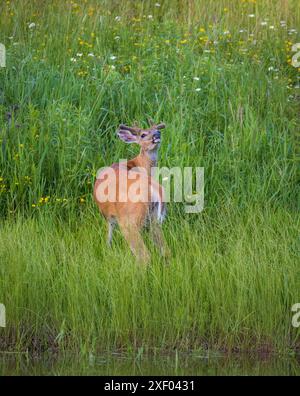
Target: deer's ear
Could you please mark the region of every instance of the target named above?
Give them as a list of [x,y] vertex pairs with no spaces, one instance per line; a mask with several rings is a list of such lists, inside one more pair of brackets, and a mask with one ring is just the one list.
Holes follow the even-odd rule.
[[120,139],[126,143],[137,143],[138,140],[136,135],[133,135],[130,131],[126,130],[123,130],[121,129],[117,131],[117,134]]

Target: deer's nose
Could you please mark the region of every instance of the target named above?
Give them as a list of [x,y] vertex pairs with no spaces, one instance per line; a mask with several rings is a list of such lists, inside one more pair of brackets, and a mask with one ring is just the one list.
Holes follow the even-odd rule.
[[159,139],[161,135],[160,130],[159,132],[158,130],[154,132],[153,136],[154,138],[158,138]]

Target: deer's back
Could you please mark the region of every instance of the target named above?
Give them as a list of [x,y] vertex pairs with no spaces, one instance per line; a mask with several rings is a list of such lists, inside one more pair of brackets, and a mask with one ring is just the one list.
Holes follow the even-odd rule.
[[[163,187],[150,176],[146,176],[135,170],[128,169],[123,165],[114,163],[110,168],[114,174],[115,181],[114,185],[109,184],[105,189],[103,183],[108,184],[103,176],[104,171],[99,174],[94,187],[94,198],[103,216],[108,219],[115,218],[119,221],[125,221],[134,223],[137,225],[142,226],[147,219],[156,219],[161,223],[164,219],[166,210]],[[115,198],[112,203],[106,200],[108,186],[111,190],[111,193]],[[138,188],[135,187],[138,179],[139,181]],[[124,181],[124,176],[126,180]]]

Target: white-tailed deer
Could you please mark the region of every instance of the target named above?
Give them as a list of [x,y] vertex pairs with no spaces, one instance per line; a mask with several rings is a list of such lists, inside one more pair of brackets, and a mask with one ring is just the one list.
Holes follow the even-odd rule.
[[107,221],[108,227],[108,243],[111,244],[113,230],[116,223],[118,223],[121,230],[135,256],[142,262],[148,262],[150,258],[149,253],[145,245],[141,236],[141,230],[144,225],[149,222],[151,235],[154,242],[160,250],[163,255],[168,255],[168,249],[163,236],[161,228],[166,212],[166,206],[164,200],[164,194],[162,186],[154,180],[151,174],[151,169],[157,165],[158,150],[161,140],[161,129],[165,128],[165,124],[158,124],[156,125],[151,122],[151,126],[147,129],[143,129],[136,127],[129,127],[125,125],[120,125],[117,134],[120,139],[126,143],[137,143],[140,147],[140,154],[131,160],[113,164],[98,174],[94,189],[94,198],[98,206],[100,211]]

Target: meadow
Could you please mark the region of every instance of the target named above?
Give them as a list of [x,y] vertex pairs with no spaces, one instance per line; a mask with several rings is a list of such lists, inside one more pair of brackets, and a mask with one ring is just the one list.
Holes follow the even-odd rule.
[[[7,326],[0,329],[0,351],[78,351],[92,353],[117,350],[141,354],[179,350],[264,351],[291,352],[300,347],[300,330],[292,326],[292,305],[300,301],[299,231],[300,69],[292,66],[293,44],[300,42],[300,8],[297,0],[197,0],[123,1],[109,0],[61,1],[0,1],[0,40],[6,47],[6,68],[0,68],[0,300],[6,306]],[[155,250],[145,232],[145,238],[152,255],[151,265],[144,271],[136,263],[120,233],[116,233],[111,250],[106,246],[106,227],[91,196],[97,169],[123,158],[133,158],[137,148],[118,141],[115,132],[120,123],[147,125],[147,116],[166,123],[167,127],[162,133],[159,166],[200,166],[205,168],[205,208],[200,214],[185,214],[183,204],[171,202],[163,229],[172,253],[167,264]]]

